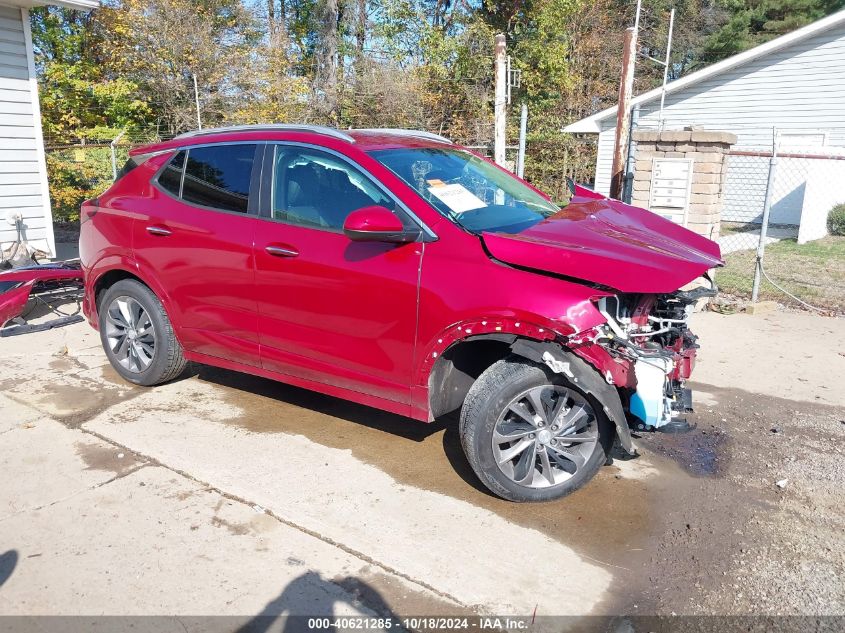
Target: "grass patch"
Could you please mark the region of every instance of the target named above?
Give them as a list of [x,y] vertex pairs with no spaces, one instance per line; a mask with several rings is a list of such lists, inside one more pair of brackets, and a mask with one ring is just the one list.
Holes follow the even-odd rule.
[[757,229],[759,230],[759,225],[755,225],[747,223],[730,222],[722,221],[720,227],[720,235],[723,236],[733,234],[741,233]]
[[[786,239],[766,246],[763,264],[768,275],[777,283],[796,296],[818,307],[845,313],[845,236],[829,236],[823,239],[800,245],[793,239]],[[750,297],[752,288],[756,250],[744,250],[725,255],[726,266],[716,272],[717,283],[724,292],[744,297]],[[788,303],[792,301],[763,278],[760,289],[760,298],[777,300]]]

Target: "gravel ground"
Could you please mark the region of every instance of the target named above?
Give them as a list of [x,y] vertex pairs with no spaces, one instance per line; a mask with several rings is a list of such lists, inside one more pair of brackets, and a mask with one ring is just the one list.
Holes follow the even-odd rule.
[[[695,374],[696,412],[690,418],[698,427],[687,435],[650,434],[639,439],[644,450],[674,459],[695,481],[675,506],[670,494],[664,500],[668,506],[662,529],[665,536],[652,563],[653,589],[645,589],[657,612],[736,615],[747,614],[785,615],[845,614],[845,398],[841,377],[845,374],[845,355],[836,343],[845,332],[845,320],[792,312],[776,312],[764,316],[695,314],[693,328],[701,336],[702,352]],[[680,605],[678,591],[685,596]]]
[[[671,611],[695,614],[750,615],[845,614],[845,518],[842,513],[845,485],[845,410],[754,395],[739,391],[701,386],[714,396],[718,404],[695,413],[698,428],[686,436],[656,434],[640,439],[644,449],[672,457],[698,476],[698,485],[681,509],[673,508],[666,513],[664,531],[666,536],[653,563],[654,590],[650,593],[657,613]],[[685,595],[685,604],[678,605],[678,591]],[[701,471],[709,465],[710,475]]]

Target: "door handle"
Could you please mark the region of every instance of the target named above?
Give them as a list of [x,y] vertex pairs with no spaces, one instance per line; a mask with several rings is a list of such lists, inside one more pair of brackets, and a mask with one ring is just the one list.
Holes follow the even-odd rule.
[[271,245],[265,246],[265,251],[270,254],[274,256],[281,257],[294,257],[298,256],[299,252],[295,249],[291,247],[285,246]]
[[164,227],[160,226],[152,225],[154,226],[147,226],[146,229],[147,232],[153,235],[160,236],[169,236],[172,232],[168,229]]

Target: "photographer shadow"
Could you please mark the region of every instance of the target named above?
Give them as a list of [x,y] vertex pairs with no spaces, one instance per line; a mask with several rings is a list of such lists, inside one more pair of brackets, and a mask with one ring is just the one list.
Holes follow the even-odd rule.
[[[367,583],[358,578],[348,577],[332,581],[323,578],[318,572],[308,571],[290,582],[277,597],[267,603],[263,610],[239,629],[236,633],[262,633],[280,630],[286,633],[297,633],[314,629],[307,621],[318,618],[332,619],[345,616],[334,612],[338,605],[348,606],[347,614],[351,616],[368,611],[373,613],[370,617],[382,619],[392,618],[395,626],[399,619],[377,590]],[[321,632],[336,633],[336,628],[331,626],[318,628]],[[275,626],[277,622],[281,624],[281,628]]]

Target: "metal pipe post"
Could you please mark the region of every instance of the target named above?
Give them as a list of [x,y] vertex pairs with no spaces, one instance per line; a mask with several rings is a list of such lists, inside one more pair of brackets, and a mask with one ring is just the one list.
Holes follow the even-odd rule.
[[500,166],[504,167],[506,158],[505,148],[506,142],[506,113],[507,91],[507,66],[506,43],[505,34],[497,34],[495,38],[495,84],[494,107],[494,162]]
[[777,161],[777,150],[776,133],[773,129],[772,154],[770,161],[763,212],[761,230],[756,253],[754,278],[753,281],[751,302],[755,304],[758,300],[762,269],[762,262],[764,257],[766,240],[774,185],[776,173]]
[[632,198],[634,173],[635,171],[635,144],[633,138],[633,133],[637,128],[640,111],[640,107],[638,103],[632,110],[629,138],[623,192],[622,201],[630,205]]
[[111,141],[110,145],[111,159],[113,175],[113,180],[116,181],[117,179],[117,170],[116,149],[116,145],[126,132],[125,128]]
[[193,82],[194,86],[195,102],[196,109],[197,121],[198,130],[202,130],[202,124],[201,117],[200,104],[198,90],[198,85],[196,75],[192,73]]
[[527,124],[528,109],[526,104],[522,104],[521,109],[519,144],[516,169],[518,177],[523,178],[524,176],[524,167],[526,146]]
[[669,73],[673,33],[675,9],[673,8],[670,13],[669,30],[667,44],[666,56],[664,66],[663,85],[662,83],[660,106],[658,121],[659,127],[662,131],[663,121],[663,114],[665,101],[666,87]]

